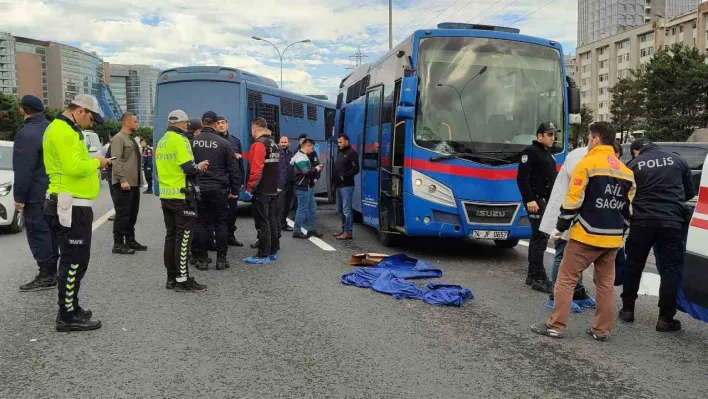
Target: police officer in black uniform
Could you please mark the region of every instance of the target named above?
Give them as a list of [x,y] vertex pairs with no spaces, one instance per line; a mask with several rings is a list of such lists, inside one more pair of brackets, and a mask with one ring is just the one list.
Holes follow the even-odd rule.
[[200,134],[194,138],[193,147],[195,162],[209,160],[209,169],[204,173],[198,176],[197,180],[201,195],[198,205],[196,235],[192,253],[195,257],[195,266],[201,270],[207,270],[209,263],[207,253],[212,237],[210,226],[214,226],[217,253],[216,270],[223,270],[230,267],[226,258],[228,249],[228,223],[229,198],[233,198],[238,195],[242,182],[242,178],[237,165],[237,161],[229,144],[216,130],[217,115],[211,111],[207,111],[202,118],[202,128]]
[[543,122],[536,131],[537,139],[522,152],[517,177],[517,182],[532,228],[532,235],[529,246],[528,259],[529,263],[526,282],[532,289],[549,294],[553,294],[553,285],[546,273],[543,261],[548,241],[548,236],[538,230],[557,175],[556,162],[551,151],[555,140],[555,134],[560,132],[552,122]]
[[674,319],[676,312],[676,301],[679,283],[681,256],[683,250],[683,229],[690,218],[684,204],[696,195],[692,177],[692,173],[687,163],[680,155],[663,150],[646,138],[634,140],[630,147],[633,158],[627,165],[634,173],[637,191],[632,204],[633,210],[625,251],[627,256],[622,297],[623,307],[619,315],[620,319],[630,323],[634,321],[634,309],[641,278],[650,249],[656,244],[661,258],[656,261],[661,280],[659,298],[659,315],[656,330],[662,332],[677,331],[681,329],[680,321]]

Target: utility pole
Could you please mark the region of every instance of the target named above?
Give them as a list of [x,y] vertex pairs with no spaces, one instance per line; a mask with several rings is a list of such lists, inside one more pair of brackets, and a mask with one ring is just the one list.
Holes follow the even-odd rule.
[[393,40],[393,34],[392,30],[393,26],[392,9],[392,4],[393,0],[389,0],[389,50],[393,49],[392,48]]

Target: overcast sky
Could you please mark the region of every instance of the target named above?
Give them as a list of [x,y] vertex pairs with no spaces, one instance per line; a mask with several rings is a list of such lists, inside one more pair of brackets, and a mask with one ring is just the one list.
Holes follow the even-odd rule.
[[[267,43],[255,41],[250,37],[256,35],[273,42],[282,50],[288,43],[311,38],[312,43],[294,45],[284,55],[284,85],[286,89],[305,94],[321,94],[336,95],[338,85],[358,45],[372,62],[388,50],[388,0],[161,0],[157,1],[113,0],[0,0],[0,31],[9,31],[15,35],[66,43],[96,52],[110,63],[147,64],[162,68],[199,64],[231,66],[280,81],[279,59],[275,50]],[[576,0],[517,0],[394,0],[394,45],[416,29],[434,27],[437,23],[445,21],[508,25],[522,29],[522,33],[552,39],[561,42],[566,53],[575,52],[577,9]],[[518,20],[533,12],[527,19]]]

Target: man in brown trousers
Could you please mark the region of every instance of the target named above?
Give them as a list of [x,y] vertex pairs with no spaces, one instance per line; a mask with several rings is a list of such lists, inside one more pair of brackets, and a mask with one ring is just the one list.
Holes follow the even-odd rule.
[[555,338],[563,338],[570,311],[574,290],[584,270],[594,263],[594,281],[596,289],[596,314],[592,327],[586,331],[594,340],[605,341],[611,332],[613,322],[615,258],[618,250],[622,245],[623,235],[629,224],[631,204],[636,188],[632,171],[616,158],[613,146],[615,139],[615,129],[608,122],[598,122],[589,126],[588,153],[576,166],[571,177],[568,192],[561,206],[561,211],[556,227],[551,234],[551,239],[558,240],[564,232],[570,228],[569,241],[566,246],[554,290],[555,303],[552,314],[546,322],[532,327],[533,332]]
[[139,212],[142,158],[141,150],[132,135],[137,131],[138,121],[135,114],[128,112],[121,117],[122,128],[120,132],[116,134],[111,143],[111,156],[117,158],[112,161],[112,180],[116,215],[114,221],[113,231],[114,235],[114,246],[112,252],[118,254],[133,254],[137,251],[144,251],[148,248],[140,244],[135,239],[135,226]]

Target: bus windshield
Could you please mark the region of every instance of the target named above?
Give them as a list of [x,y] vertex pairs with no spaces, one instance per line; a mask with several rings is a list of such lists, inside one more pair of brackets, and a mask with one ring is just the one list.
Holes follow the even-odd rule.
[[[420,95],[415,132],[415,140],[418,145],[444,154],[465,153],[499,153],[500,157],[516,155],[534,140],[537,127],[543,122],[550,121],[560,128],[564,127],[563,79],[560,53],[555,49],[539,45],[508,40],[466,37],[437,37],[421,39],[419,61]],[[562,151],[564,134],[559,133],[554,151]]]

